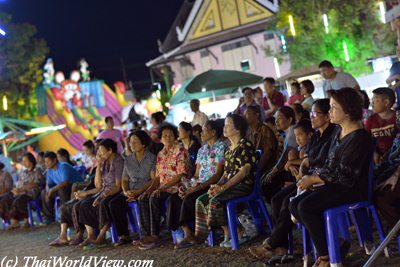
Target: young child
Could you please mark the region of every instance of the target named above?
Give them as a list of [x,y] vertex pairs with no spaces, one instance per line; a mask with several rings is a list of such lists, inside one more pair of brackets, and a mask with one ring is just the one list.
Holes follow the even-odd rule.
[[294,127],[294,133],[296,138],[296,142],[298,146],[298,150],[291,150],[288,155],[288,160],[284,167],[286,171],[289,171],[295,177],[297,176],[300,164],[304,160],[306,147],[312,135],[313,131],[310,120],[303,119],[298,122]]
[[291,95],[288,100],[288,105],[292,105],[296,103],[300,103],[303,101],[304,97],[301,93],[300,88],[300,83],[299,83],[296,81],[295,81],[291,83],[290,89],[291,91]]
[[372,105],[374,114],[368,118],[365,122],[365,129],[369,131],[373,137],[377,139],[377,145],[374,157],[375,164],[379,165],[383,162],[385,153],[391,148],[393,141],[397,132],[396,121],[396,113],[391,109],[395,101],[395,94],[392,89],[381,87],[383,88],[378,88],[373,91]]

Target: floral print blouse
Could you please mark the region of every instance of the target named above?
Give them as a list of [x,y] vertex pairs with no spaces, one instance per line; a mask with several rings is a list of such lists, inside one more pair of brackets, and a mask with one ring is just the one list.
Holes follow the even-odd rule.
[[196,164],[200,164],[199,175],[199,182],[204,183],[213,176],[216,172],[217,164],[221,164],[221,165],[225,164],[225,156],[226,144],[218,139],[211,147],[206,143],[199,150],[197,156]]
[[233,178],[239,171],[243,167],[250,163],[251,169],[248,175],[243,179],[241,183],[252,185],[256,175],[258,161],[256,155],[256,150],[253,144],[245,139],[243,137],[239,142],[239,144],[234,148],[227,149],[225,153],[225,170],[224,174],[222,178],[224,182]]
[[18,181],[16,183],[16,188],[21,188],[26,185],[31,183],[35,183],[36,187],[32,189],[27,190],[25,193],[29,196],[34,199],[34,198],[38,197],[42,188],[45,184],[45,178],[43,174],[41,169],[39,167],[35,167],[35,169],[31,171],[30,171],[26,169],[24,170],[20,173]]
[[[190,172],[190,161],[188,153],[183,146],[177,143],[172,146],[168,148],[164,146],[164,148],[159,152],[157,156],[156,171],[156,177],[159,177],[160,181],[160,186],[164,185],[171,181],[173,177],[179,174],[184,174],[188,175]],[[165,190],[169,193],[174,193],[178,192],[179,186],[179,182],[178,184]]]

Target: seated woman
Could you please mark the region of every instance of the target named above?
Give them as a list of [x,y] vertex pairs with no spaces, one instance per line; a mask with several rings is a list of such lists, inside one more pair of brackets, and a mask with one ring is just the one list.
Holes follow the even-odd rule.
[[262,177],[263,191],[267,202],[270,202],[273,195],[280,191],[285,182],[290,181],[294,182],[294,178],[291,175],[291,173],[285,171],[284,167],[287,162],[289,152],[293,149],[297,148],[296,138],[294,132],[295,117],[295,113],[293,109],[287,106],[279,107],[275,115],[276,117],[275,123],[277,130],[285,132],[285,137],[284,142],[283,151],[274,167]]
[[296,219],[304,225],[309,232],[319,256],[314,266],[317,267],[326,266],[330,266],[325,230],[323,215],[324,211],[330,208],[365,200],[368,198],[368,173],[373,153],[374,148],[371,136],[362,126],[360,122],[362,118],[362,101],[357,91],[352,88],[343,88],[339,90],[330,90],[330,119],[332,123],[339,124],[340,127],[333,137],[326,163],[319,169],[315,170],[312,174],[303,176],[297,183],[298,188],[306,191],[292,200],[289,205],[290,212]]
[[[5,166],[1,161],[0,163],[0,200],[10,194],[13,187],[13,179],[10,173],[9,173],[5,170]],[[0,211],[1,213],[1,209]]]
[[225,161],[225,151],[226,147],[225,143],[220,140],[222,133],[222,129],[217,122],[209,120],[204,124],[201,136],[204,144],[200,149],[197,156],[196,165],[196,171],[193,179],[196,181],[196,185],[192,185],[191,187],[181,186],[178,193],[173,194],[168,200],[168,210],[172,211],[166,224],[169,230],[176,230],[181,226],[185,234],[185,239],[181,241],[182,242],[175,247],[178,248],[184,247],[194,243],[194,236],[188,224],[195,221],[195,202],[198,197],[206,193],[211,185],[219,181],[222,175]]
[[155,176],[156,156],[148,149],[152,142],[150,137],[144,130],[135,130],[129,136],[129,145],[133,153],[128,156],[125,160],[124,169],[122,177],[122,187],[123,193],[117,195],[110,201],[109,206],[111,218],[116,227],[117,234],[119,237],[119,241],[113,246],[119,246],[130,242],[127,217],[126,215],[128,210],[128,202],[136,201],[138,197],[150,187],[151,183]]
[[[316,130],[311,137],[305,150],[304,159],[299,168],[293,166],[294,161],[288,160],[287,167],[297,179],[301,178],[308,173],[313,173],[314,170],[322,167],[325,163],[331,142],[332,136],[335,132],[335,125],[330,123],[329,114],[330,105],[329,104],[329,99],[319,99],[314,102],[311,113],[311,124],[313,129]],[[273,230],[270,236],[265,240],[261,246],[257,246],[250,248],[250,253],[256,257],[264,261],[278,255],[286,255],[288,248],[288,235],[294,225],[291,219],[289,208],[290,199],[297,194],[297,187],[295,183],[284,188],[274,195],[271,201],[272,215],[274,226]],[[295,133],[299,131],[295,129]]]
[[[190,159],[193,167],[195,165],[198,151],[200,149],[201,145],[198,139],[193,134],[193,130],[191,124],[186,122],[181,122],[178,127],[179,139],[182,143],[184,148],[188,151]],[[195,170],[195,168],[194,167],[193,170],[193,174]]]
[[[101,247],[106,245],[105,240],[105,236],[111,222],[109,207],[109,203],[121,190],[121,181],[124,164],[124,160],[117,152],[118,148],[117,143],[110,139],[105,139],[99,143],[97,162],[98,166],[96,170],[95,183],[96,188],[99,190],[96,194],[83,200],[79,208],[79,217],[78,222],[84,225],[88,234],[87,239],[82,242],[79,246],[84,246],[84,250],[96,247]],[[100,229],[100,232],[96,239],[95,229]]]
[[83,151],[82,164],[85,168],[86,169],[86,173],[85,178],[83,182],[75,183],[72,185],[71,194],[71,199],[75,199],[74,195],[77,191],[86,189],[90,189],[94,188],[94,184],[93,177],[94,179],[97,164],[96,161],[96,151],[95,146],[92,140],[88,140],[83,143]]
[[36,168],[36,161],[34,157],[31,153],[25,153],[22,159],[22,164],[26,169],[21,172],[19,176],[19,179],[16,184],[15,188],[12,189],[12,194],[8,194],[3,197],[0,197],[0,216],[6,220],[11,220],[11,223],[8,229],[19,228],[19,221],[24,220],[24,226],[25,228],[29,227],[27,204],[31,201],[39,196],[41,188],[45,183],[45,179],[40,169]]
[[[49,244],[51,246],[78,245],[83,242],[83,236],[85,229],[84,224],[78,222],[80,206],[83,200],[99,192],[100,188],[95,187],[95,178],[92,177],[96,175],[96,167],[97,165],[96,158],[91,158],[87,170],[89,170],[88,177],[84,182],[80,182],[72,184],[71,195],[71,199],[65,203],[60,207],[60,233],[57,239],[56,239]],[[95,150],[94,144],[90,139],[83,144],[83,150],[85,154],[91,157],[92,153],[91,154],[92,149]],[[67,235],[67,228],[72,227],[77,233],[74,239],[69,242]],[[101,179],[101,177],[97,177],[97,181]],[[88,162],[85,159],[84,162]]]
[[[160,240],[159,236],[160,232],[161,212],[165,202],[172,194],[177,193],[181,184],[181,179],[189,175],[190,171],[190,162],[188,154],[181,144],[177,143],[178,132],[175,126],[169,124],[165,124],[160,128],[159,137],[164,146],[157,156],[156,171],[156,177],[149,189],[144,192],[139,198],[141,225],[145,232],[145,236],[138,244],[140,250],[146,250],[157,246]],[[167,222],[172,213],[169,208],[167,211]]]
[[[226,220],[225,203],[234,198],[248,195],[252,192],[257,166],[256,151],[254,146],[244,138],[248,128],[246,120],[239,115],[231,114],[226,117],[223,133],[229,139],[231,144],[225,155],[225,169],[223,175],[217,184],[211,185],[209,191],[196,199],[195,232],[195,236],[198,242],[205,239],[209,233],[210,228],[221,226],[224,232],[224,241],[219,245],[222,247],[230,247],[231,245],[228,228]],[[246,241],[239,232],[239,243]]]
[[57,157],[59,162],[65,162],[71,165],[71,166],[75,166],[77,164],[70,159],[70,155],[68,151],[69,150],[63,149],[65,148],[60,148],[57,152]]

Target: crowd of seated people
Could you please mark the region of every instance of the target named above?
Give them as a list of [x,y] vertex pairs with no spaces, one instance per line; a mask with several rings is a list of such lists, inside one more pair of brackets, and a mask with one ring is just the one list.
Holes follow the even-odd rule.
[[[222,228],[223,238],[220,247],[232,247],[226,212],[226,202],[252,193],[258,169],[261,174],[261,189],[266,202],[271,206],[274,228],[261,245],[250,247],[250,253],[262,261],[288,253],[288,236],[297,222],[301,223],[309,232],[319,257],[313,266],[329,266],[329,255],[322,213],[327,209],[368,199],[368,173],[373,158],[377,183],[373,198],[387,226],[392,228],[400,217],[399,201],[400,197],[400,137],[398,131],[400,124],[399,113],[391,109],[395,101],[395,93],[389,88],[374,89],[372,102],[373,114],[365,118],[365,96],[356,88],[347,87],[327,90],[328,98],[313,100],[314,84],[309,80],[292,84],[293,96],[286,105],[282,94],[274,88],[274,78],[265,78],[265,90],[243,88],[244,100],[223,120],[208,120],[200,113],[198,101],[192,101],[193,109],[197,112],[202,125],[181,122],[177,127],[164,121],[166,116],[159,112],[150,116],[153,128],[149,131],[134,128],[125,139],[115,132],[113,118],[106,118],[107,132],[100,135],[96,142],[88,141],[83,144],[83,163],[88,175],[81,176],[65,149],[42,154],[46,171],[36,161],[32,154],[25,154],[23,158],[25,169],[16,186],[0,164],[0,216],[6,220],[11,220],[10,229],[18,228],[21,220],[27,225],[26,202],[36,198],[41,199],[43,213],[47,222],[54,221],[54,199],[58,195],[60,208],[60,235],[49,245],[54,246],[75,245],[87,250],[107,246],[106,233],[113,224],[118,238],[115,247],[131,243],[140,250],[149,250],[165,242],[161,237],[164,224],[167,231],[183,230],[183,239],[174,246],[178,249],[204,243],[211,229]],[[140,210],[139,218],[142,235],[140,240],[132,240],[129,230],[127,215],[130,202],[136,202]],[[251,239],[239,223],[238,230],[239,245]],[[77,233],[69,241],[67,228],[73,229]],[[257,156],[256,150],[261,150],[261,157]]]

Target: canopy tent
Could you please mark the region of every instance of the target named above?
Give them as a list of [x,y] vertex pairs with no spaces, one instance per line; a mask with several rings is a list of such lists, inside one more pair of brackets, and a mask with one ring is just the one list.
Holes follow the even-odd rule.
[[[0,118],[0,143],[3,147],[3,154],[7,157],[7,153],[24,147],[37,141],[39,138],[52,132],[60,129],[66,125],[55,126],[39,122],[34,121],[20,120],[8,118]],[[30,138],[32,135],[36,135],[34,137]]]
[[243,72],[231,70],[209,70],[198,75],[189,81],[186,87],[186,92],[193,93],[202,92],[203,88],[207,91],[212,90],[217,90],[227,88],[237,88],[245,86],[249,86],[261,83],[263,79],[261,76],[255,75],[247,72]]
[[299,78],[320,73],[318,66],[314,65],[309,65],[311,66],[307,66],[300,68],[285,75],[280,77],[278,80],[279,81],[284,82],[286,81],[299,79]]
[[180,88],[172,97],[169,101],[171,105],[174,105],[194,99],[207,98],[235,93],[240,87],[249,86],[261,83],[263,78],[260,76],[245,72],[226,70],[209,70],[183,83]]

